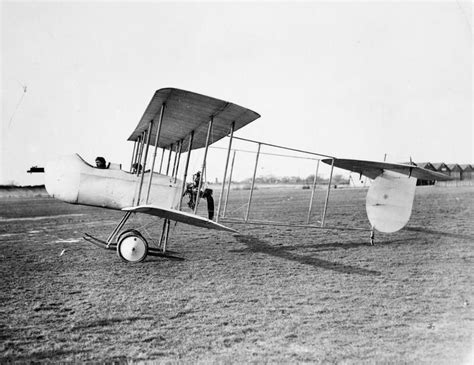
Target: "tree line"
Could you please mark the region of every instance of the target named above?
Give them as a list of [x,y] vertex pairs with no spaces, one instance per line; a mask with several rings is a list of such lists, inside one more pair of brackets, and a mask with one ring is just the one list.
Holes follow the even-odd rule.
[[[297,176],[282,176],[284,177],[270,175],[268,176],[262,176],[256,177],[255,182],[258,184],[283,184],[312,185],[314,181],[314,173],[305,178]],[[349,178],[339,174],[334,174],[332,180],[332,184],[338,185],[343,184],[349,184]],[[329,184],[329,177],[323,177],[318,174],[317,184]],[[248,178],[243,180],[235,183],[251,183],[252,178]]]

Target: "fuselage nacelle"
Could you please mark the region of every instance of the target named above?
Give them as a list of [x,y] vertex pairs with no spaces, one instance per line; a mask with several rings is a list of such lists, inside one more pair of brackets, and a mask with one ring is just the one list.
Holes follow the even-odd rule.
[[151,204],[170,209],[178,209],[181,196],[182,182],[169,176],[154,172],[149,194],[148,193],[148,184],[150,177],[151,171],[144,172],[142,190],[139,185],[143,176],[130,173],[117,168],[98,169],[88,164],[77,154],[63,156],[47,164],[45,168],[45,184],[47,192],[53,197],[72,204],[81,204],[120,210],[126,207],[132,207],[141,204]]

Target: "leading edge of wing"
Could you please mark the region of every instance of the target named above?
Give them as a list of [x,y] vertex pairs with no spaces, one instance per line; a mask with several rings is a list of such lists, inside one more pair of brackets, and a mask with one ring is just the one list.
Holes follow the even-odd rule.
[[[185,90],[174,88],[162,88],[155,92],[137,126],[128,139],[130,141],[137,141],[149,127],[152,120],[157,121],[152,125],[150,137],[150,145],[154,146],[157,141],[159,148],[167,148],[189,138],[193,132],[192,150],[201,148],[206,145],[209,122],[212,118],[212,144],[229,135],[232,124],[234,132],[259,118],[259,114],[249,109],[233,103]],[[165,105],[161,124],[157,123],[160,117],[161,107]],[[183,143],[182,152],[187,152],[189,143]],[[158,131],[158,125],[161,125],[158,142],[156,138]]]
[[238,233],[237,231],[225,226],[203,217],[199,216],[193,214],[172,209],[168,209],[161,207],[153,205],[139,205],[141,206],[123,208],[122,210],[125,211],[137,212],[156,216],[178,222],[203,228],[225,231],[234,233]]
[[[384,170],[388,170],[396,172],[423,180],[433,180],[444,181],[451,180],[454,178],[439,172],[433,171],[413,165],[371,161],[348,159],[334,159],[334,166],[340,168],[359,173],[372,179],[373,179],[382,174]],[[323,159],[322,162],[331,165],[333,160],[331,159]]]

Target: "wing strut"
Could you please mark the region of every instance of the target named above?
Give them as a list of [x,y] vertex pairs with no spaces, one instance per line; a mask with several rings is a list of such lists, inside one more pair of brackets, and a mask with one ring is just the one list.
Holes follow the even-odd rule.
[[153,175],[154,168],[156,160],[158,145],[161,130],[165,105],[163,103],[160,109],[160,115],[156,133],[155,140],[155,145],[153,157],[152,162],[151,171],[148,183],[146,199],[145,202],[148,203],[150,192]]
[[309,209],[308,208],[307,222],[305,223],[309,224],[312,211],[312,207],[314,199],[315,190],[317,182],[317,180],[319,169],[320,160],[318,158],[317,163],[317,165],[313,182],[311,195]]
[[[153,127],[153,120],[149,121],[149,126],[146,132],[146,147],[144,156],[143,161],[143,166],[141,174],[141,178],[140,178],[138,194],[136,202],[136,205],[139,205],[140,201],[141,195],[144,179],[144,177],[146,169],[146,165],[148,154],[150,143],[151,136],[151,132]],[[152,171],[149,176],[153,175]],[[140,170],[140,168],[137,169]]]
[[199,200],[200,202],[199,196],[202,186],[203,179],[205,174],[207,154],[209,145],[210,136],[212,129],[214,118],[212,116],[208,124],[208,128],[205,146],[205,148],[202,166],[202,170],[200,176],[198,188],[197,193],[198,191],[198,197],[197,197],[194,209],[194,213],[197,214],[198,207],[199,205]]
[[138,141],[138,139],[134,141],[134,144],[132,154],[131,162],[129,171],[131,172],[133,168],[134,162],[135,164],[135,159],[136,151],[139,139]]
[[174,183],[176,183],[178,174],[179,166],[181,158],[183,148],[183,144],[184,140],[181,140],[179,143],[178,157],[177,158],[176,163],[176,167],[174,175]]
[[182,186],[181,193],[181,198],[179,204],[179,210],[181,210],[182,206],[182,198],[186,188],[186,183],[188,172],[190,159],[192,148],[194,136],[194,131],[192,131],[189,136],[188,147],[188,152],[186,160],[185,168]]
[[138,168],[139,162],[141,159],[141,153],[143,145],[142,141],[143,139],[143,134],[137,138],[137,147],[135,153],[134,160],[133,158],[133,163],[131,167],[131,172],[135,174],[138,174]]
[[163,163],[165,153],[165,149],[163,146],[162,150],[162,154],[160,164],[159,172],[160,174],[162,173],[162,169]]
[[128,211],[116,227],[109,236],[106,241],[107,245],[106,248],[109,248],[113,240],[117,234],[124,225],[129,218],[132,212]]
[[216,222],[218,222],[221,208],[221,204],[223,200],[223,196],[225,188],[225,184],[227,172],[229,161],[232,144],[233,139],[233,135],[235,126],[235,122],[232,122],[230,132],[229,146],[228,147],[226,161],[224,172],[224,178],[223,176],[222,186],[220,194],[218,208],[216,218]]
[[324,207],[322,219],[321,223],[321,227],[324,227],[327,210],[329,200],[330,192],[332,181],[334,165],[334,159],[332,159],[331,169],[329,182],[328,183],[327,193]]
[[249,198],[247,209],[245,217],[245,222],[247,222],[249,216],[251,204],[254,188],[256,175],[259,158],[261,147],[261,143],[258,143],[258,147],[254,169],[251,188]]
[[234,165],[236,153],[236,150],[234,150],[231,165],[227,187],[226,196],[225,198],[223,212],[222,217],[224,218],[226,214],[227,206],[230,190],[233,172]]
[[169,147],[169,152],[167,165],[166,170],[166,175],[170,174],[169,173],[169,169],[171,161],[172,149],[173,149],[173,145],[172,143]]

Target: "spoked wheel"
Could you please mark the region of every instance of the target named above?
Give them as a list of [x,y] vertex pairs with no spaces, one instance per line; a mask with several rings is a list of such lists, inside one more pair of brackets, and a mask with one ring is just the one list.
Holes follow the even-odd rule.
[[143,261],[146,257],[148,252],[148,246],[147,242],[143,236],[137,231],[132,229],[122,232],[119,237],[117,244],[117,253],[119,257],[125,261],[130,262],[139,262]]

